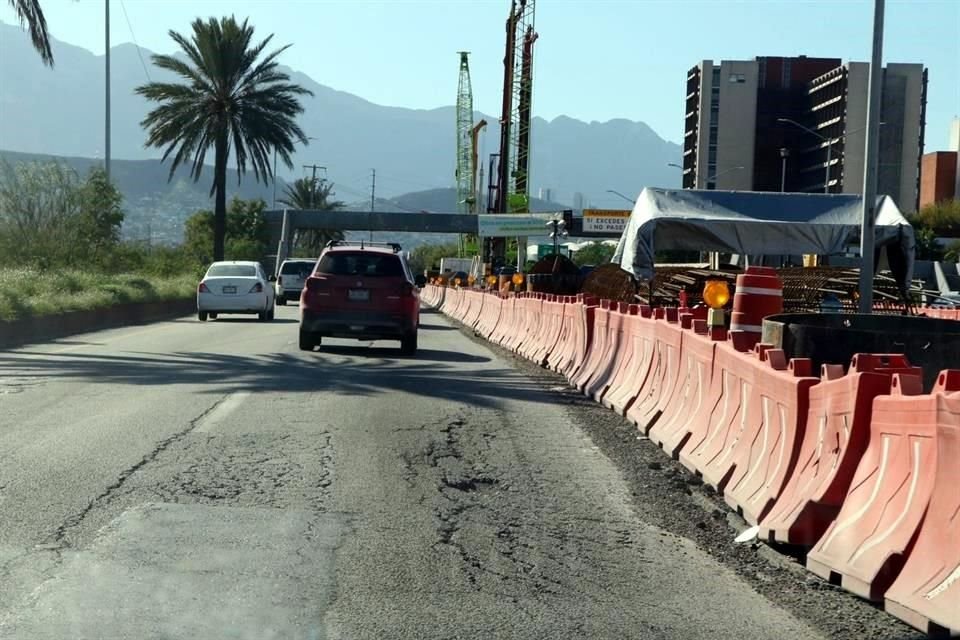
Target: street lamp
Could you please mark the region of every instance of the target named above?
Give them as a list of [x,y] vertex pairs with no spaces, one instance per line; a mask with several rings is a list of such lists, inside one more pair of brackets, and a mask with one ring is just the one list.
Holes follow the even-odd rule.
[[606,192],[614,194],[627,201],[633,205],[635,202],[635,200],[630,198],[619,192],[615,190],[611,189],[607,189]]
[[777,122],[785,123],[789,123],[813,135],[822,141],[827,143],[826,168],[824,189],[824,193],[829,193],[831,155],[833,138],[828,138],[813,130],[791,119],[785,118],[777,118]]
[[[277,186],[276,182],[277,178],[277,148],[278,147],[274,146],[273,171],[273,201],[272,208],[276,210],[277,195],[276,190]],[[306,140],[309,141],[318,139],[314,137],[307,137]]]
[[[827,143],[827,149],[825,178],[824,193],[829,193],[830,175],[830,169],[832,154],[832,147],[833,137],[828,138],[813,130],[791,119],[785,118],[777,118],[778,122],[793,124],[795,126],[815,136],[822,141]],[[868,127],[842,133],[837,139],[842,139],[852,134],[866,130]],[[885,122],[880,122],[879,125],[883,126]]]
[[781,192],[785,192],[786,169],[787,159],[790,154],[790,150],[787,148],[780,148],[780,156],[782,160]]
[[[705,182],[711,182],[715,181],[717,177],[721,176],[734,171],[741,170],[745,169],[745,166],[735,166],[707,177]],[[685,170],[683,166],[676,163],[667,163],[667,166]]]
[[721,176],[734,171],[741,170],[745,169],[745,166],[736,166],[717,173],[707,178],[707,182],[712,182],[716,180],[717,177]]
[[550,229],[549,237],[553,238],[553,243],[554,247],[553,251],[554,255],[558,255],[558,246],[560,237],[566,237],[569,235],[565,227],[565,221],[562,219],[558,220],[551,220],[546,222],[546,226]]

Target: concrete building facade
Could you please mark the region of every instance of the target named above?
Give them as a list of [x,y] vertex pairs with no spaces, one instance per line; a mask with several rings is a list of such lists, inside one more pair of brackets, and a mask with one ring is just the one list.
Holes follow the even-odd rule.
[[919,206],[923,207],[929,204],[960,197],[956,189],[956,184],[958,161],[958,154],[954,151],[940,151],[925,154],[922,159],[921,168],[921,182]]
[[[797,57],[761,57],[748,61],[703,61],[687,73],[683,176],[683,188],[813,192],[858,193],[862,190],[869,64],[854,62],[844,65],[840,59]],[[903,211],[911,212],[917,209],[920,187],[920,159],[923,151],[927,72],[921,64],[888,64],[884,71],[878,175],[878,192],[892,196]]]

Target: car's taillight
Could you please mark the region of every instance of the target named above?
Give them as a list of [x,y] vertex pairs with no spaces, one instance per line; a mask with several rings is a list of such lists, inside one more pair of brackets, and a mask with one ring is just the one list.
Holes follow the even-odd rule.
[[251,289],[249,293],[259,293],[263,292],[263,288],[262,283],[258,282],[251,288]]
[[279,276],[277,280],[277,284],[281,286],[282,286],[282,281],[283,283],[282,276]]
[[310,277],[305,281],[305,286],[306,290],[312,293],[315,293],[319,291],[321,287],[321,281],[317,278]]
[[401,297],[410,298],[414,297],[415,287],[414,285],[408,282],[405,282],[401,290]]
[[201,293],[208,293],[210,292],[208,288],[204,282],[200,282],[198,288],[198,292]]

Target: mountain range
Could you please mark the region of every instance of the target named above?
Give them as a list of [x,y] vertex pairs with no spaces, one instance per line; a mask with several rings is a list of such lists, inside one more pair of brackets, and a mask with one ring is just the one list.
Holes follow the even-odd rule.
[[[376,169],[376,196],[386,199],[427,189],[432,207],[413,203],[409,196],[402,209],[450,210],[450,199],[429,191],[453,186],[455,157],[455,112],[452,106],[423,110],[379,105],[323,85],[304,74],[288,68],[292,80],[313,91],[313,97],[306,97],[300,125],[313,141],[295,154],[293,171],[281,167],[280,176],[288,180],[305,174],[304,164],[324,165],[323,175],[335,183],[339,200],[362,202],[370,197],[372,167]],[[70,157],[75,160],[103,157],[103,57],[61,41],[52,41],[56,65],[52,70],[42,65],[26,34],[18,26],[0,24],[0,150]],[[549,200],[572,205],[601,198],[609,188],[633,195],[648,185],[677,186],[680,173],[666,164],[681,161],[680,145],[662,139],[644,123],[624,119],[589,123],[562,116],[549,121],[534,117],[531,147],[531,194],[549,193]],[[133,89],[146,82],[173,79],[148,61],[150,52],[125,43],[111,49],[112,158],[135,161],[155,160],[128,169],[144,171],[139,182],[156,186],[152,198],[157,201],[172,190],[190,191],[205,199],[210,183],[206,173],[198,185],[181,175],[167,185],[166,168],[158,166],[159,150],[144,148],[145,135],[139,124],[150,107]],[[500,135],[496,116],[474,114],[490,123],[484,136],[482,155],[496,151]],[[257,187],[250,176],[232,193],[272,195],[272,187]],[[142,217],[138,202],[145,195],[125,192],[130,217]],[[456,86],[451,75],[451,104]]]

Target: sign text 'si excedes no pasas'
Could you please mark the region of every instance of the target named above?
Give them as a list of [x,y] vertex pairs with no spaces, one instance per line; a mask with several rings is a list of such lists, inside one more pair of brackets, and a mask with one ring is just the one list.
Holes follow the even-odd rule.
[[595,209],[583,209],[583,231],[588,232],[609,232],[622,233],[626,227],[627,221],[631,214],[631,210]]

